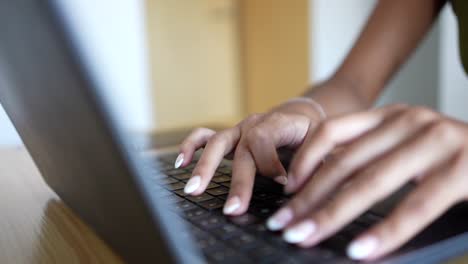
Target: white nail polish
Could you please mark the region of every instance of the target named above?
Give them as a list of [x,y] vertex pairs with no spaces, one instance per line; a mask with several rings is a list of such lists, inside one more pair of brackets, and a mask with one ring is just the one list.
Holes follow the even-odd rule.
[[283,185],[287,185],[288,181],[288,178],[284,176],[279,176],[273,179],[278,183]]
[[355,241],[350,244],[347,249],[347,255],[352,259],[357,260],[361,260],[366,258],[370,256],[377,248],[379,243],[377,238],[373,236],[368,236],[361,239]]
[[223,209],[223,213],[226,214],[230,214],[237,210],[240,206],[241,204],[241,202],[238,196],[233,196],[235,197],[230,198],[226,203]]
[[286,242],[291,243],[299,243],[304,241],[315,232],[317,228],[316,224],[312,221],[308,220],[301,223],[292,227],[292,228],[287,229],[283,235],[283,238]]
[[180,167],[184,161],[184,154],[182,153],[180,153],[177,157],[174,164],[175,169],[181,168]]
[[268,219],[266,224],[268,229],[272,231],[277,231],[282,229],[291,221],[293,217],[293,213],[291,209],[289,208],[282,208],[276,213],[271,217]]
[[184,189],[184,191],[187,195],[188,194],[192,193],[198,189],[201,183],[201,177],[199,176],[194,176],[188,181]]

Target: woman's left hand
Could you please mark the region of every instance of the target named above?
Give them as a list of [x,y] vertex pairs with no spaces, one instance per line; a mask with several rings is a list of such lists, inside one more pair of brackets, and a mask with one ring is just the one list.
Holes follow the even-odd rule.
[[[291,163],[286,191],[291,192],[299,191],[292,200],[268,220],[267,224],[270,229],[277,230],[285,229],[283,235],[286,241],[305,247],[313,246],[336,233],[375,204],[384,199],[410,181],[414,180],[418,184],[386,218],[357,237],[348,247],[348,254],[352,259],[369,260],[378,258],[396,249],[419,232],[454,204],[468,198],[468,124],[452,119],[426,108],[394,105],[365,112],[356,113],[327,120],[307,136]],[[321,166],[321,161],[337,147],[344,148]]]

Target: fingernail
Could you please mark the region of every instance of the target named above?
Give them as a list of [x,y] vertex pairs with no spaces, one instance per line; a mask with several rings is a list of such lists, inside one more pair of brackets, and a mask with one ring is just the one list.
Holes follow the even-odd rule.
[[283,185],[287,185],[288,181],[288,178],[285,176],[278,176],[273,179],[278,183]]
[[238,196],[233,196],[235,197],[230,198],[226,203],[223,209],[223,213],[226,214],[230,214],[237,210],[240,206],[241,204],[241,202]]
[[377,238],[373,236],[367,236],[365,237],[352,242],[348,247],[347,250],[347,255],[352,259],[357,260],[361,260],[366,258],[370,256],[377,248],[379,243]]
[[292,192],[292,188],[294,184],[294,179],[289,173],[287,177],[288,181],[284,188],[284,193],[286,194],[290,194]]
[[177,157],[175,161],[175,164],[174,165],[175,169],[181,168],[180,167],[184,161],[184,154],[182,153],[180,153]]
[[184,193],[188,194],[192,193],[198,189],[201,183],[201,177],[199,176],[194,176],[188,181],[184,189]]
[[268,229],[272,231],[277,231],[282,229],[291,221],[293,217],[293,213],[291,209],[289,208],[282,208],[276,213],[271,217],[268,219],[266,224]]
[[288,229],[286,231],[283,235],[283,238],[286,242],[291,243],[298,243],[302,242],[308,238],[310,236],[317,230],[317,226],[316,225],[313,221],[309,220],[307,220]]

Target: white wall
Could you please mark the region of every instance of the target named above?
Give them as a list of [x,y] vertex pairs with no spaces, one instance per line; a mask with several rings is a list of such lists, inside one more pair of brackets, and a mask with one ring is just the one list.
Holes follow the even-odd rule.
[[145,13],[145,0],[129,1],[123,1],[103,0],[99,1],[89,0],[55,0],[63,9],[65,17],[75,36],[75,42],[79,47],[80,51],[99,86],[107,97],[108,101],[114,112],[128,129],[139,131],[145,131],[152,128],[154,122],[152,114],[149,80]]
[[441,111],[459,119],[466,121],[468,121],[468,80],[466,74],[462,68],[459,55],[458,32],[457,27],[456,18],[450,7],[447,7],[443,12],[441,18],[441,28],[439,62],[440,60],[440,72],[439,85],[440,89],[439,94],[439,103]]
[[[389,84],[377,104],[380,105],[392,102],[404,102],[412,104],[425,105],[438,109],[457,117],[467,120],[468,110],[465,103],[468,98],[468,87],[465,74],[461,71],[458,55],[457,33],[454,16],[451,8],[447,5],[442,16],[420,47]],[[352,46],[368,16],[372,10],[377,0],[355,0],[351,1],[331,0],[311,0],[310,4],[311,10],[311,70],[310,75],[313,82],[318,81],[327,77],[334,72]]]
[[[55,0],[64,9],[64,14],[75,34],[76,40],[86,61],[99,85],[108,96],[108,100],[114,111],[121,119],[128,129],[139,131],[145,131],[152,128],[154,120],[152,115],[150,94],[148,78],[145,13],[143,0],[133,1],[123,1],[65,0]],[[20,145],[21,141],[2,108],[0,108],[0,145]]]

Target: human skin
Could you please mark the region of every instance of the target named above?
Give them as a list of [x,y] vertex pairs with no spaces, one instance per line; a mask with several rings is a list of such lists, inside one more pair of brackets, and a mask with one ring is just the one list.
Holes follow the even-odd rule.
[[[203,193],[222,158],[230,154],[233,158],[233,170],[231,188],[224,210],[224,214],[239,215],[247,211],[256,171],[285,185],[285,191],[296,194],[290,203],[276,213],[269,221],[270,229],[285,230],[285,240],[303,246],[312,246],[336,232],[377,201],[386,197],[403,184],[411,180],[417,180],[420,184],[402,204],[380,224],[367,231],[349,247],[349,256],[358,259],[375,259],[395,249],[414,235],[454,203],[466,197],[465,190],[457,190],[445,195],[447,188],[451,190],[460,185],[466,186],[465,178],[458,175],[465,162],[467,125],[426,108],[397,105],[376,109],[369,109],[385,85],[418,45],[430,28],[446,1],[434,0],[380,0],[355,45],[334,75],[303,95],[319,103],[328,116],[324,121],[316,106],[306,101],[291,101],[276,107],[268,112],[250,116],[231,128],[217,132],[204,128],[195,129],[182,143],[176,165],[182,167],[189,165],[196,149],[205,148],[184,191],[194,196]],[[293,148],[296,152],[288,171],[281,165],[276,150],[281,147]],[[337,148],[345,147],[335,158],[318,169],[318,163]],[[358,194],[343,186],[344,182],[360,190]],[[402,164],[402,157],[414,161]],[[297,231],[308,236],[297,237]],[[440,195],[428,195],[429,191]]]

